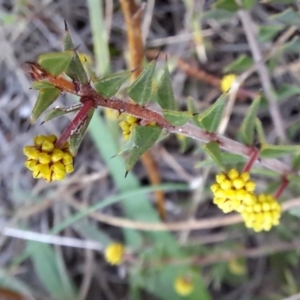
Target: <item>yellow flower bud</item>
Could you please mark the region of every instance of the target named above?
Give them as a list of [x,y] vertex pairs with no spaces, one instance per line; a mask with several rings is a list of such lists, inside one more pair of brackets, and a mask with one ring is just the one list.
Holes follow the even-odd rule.
[[72,173],[74,169],[73,164],[73,158],[69,151],[69,145],[67,142],[62,149],[55,148],[54,144],[57,140],[55,135],[46,136],[41,135],[34,137],[34,146],[25,146],[23,149],[24,154],[28,157],[24,165],[31,171],[34,178],[42,178],[49,182],[56,180],[61,180],[65,178],[66,174]]
[[223,78],[221,80],[220,88],[223,93],[227,93],[230,89],[235,81],[237,77],[235,74],[230,74],[223,76]]
[[186,296],[192,293],[194,287],[193,286],[193,282],[191,278],[187,277],[178,277],[175,279],[174,286],[176,293],[182,296]]
[[118,265],[122,263],[125,250],[123,245],[120,243],[113,243],[109,245],[108,245],[105,250],[105,257],[106,261],[112,265]]

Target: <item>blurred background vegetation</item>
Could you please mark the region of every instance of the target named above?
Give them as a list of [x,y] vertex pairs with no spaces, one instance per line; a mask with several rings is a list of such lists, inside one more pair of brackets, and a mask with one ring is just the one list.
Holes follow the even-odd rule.
[[[0,204],[2,234],[0,238],[0,299],[91,299],[176,299],[216,299],[220,300],[249,299],[300,299],[299,237],[300,209],[294,208],[284,213],[280,225],[270,232],[255,234],[240,224],[229,225],[222,222],[223,214],[211,203],[212,197],[208,187],[218,169],[211,165],[198,142],[172,135],[155,146],[149,154],[152,168],[145,166],[148,162],[138,163],[125,179],[125,167],[123,157],[114,157],[123,141],[116,114],[102,110],[94,117],[87,134],[76,157],[75,172],[64,181],[49,183],[33,180],[31,174],[24,167],[23,145],[31,143],[36,134],[60,134],[71,119],[67,116],[40,126],[36,124],[28,129],[30,114],[38,93],[30,89],[31,83],[26,71],[26,61],[35,61],[41,53],[61,51],[65,19],[79,53],[84,53],[99,76],[132,68],[135,55],[150,59],[161,51],[168,54],[173,86],[178,107],[186,109],[188,96],[192,96],[196,101],[198,111],[205,109],[220,95],[219,84],[223,74],[247,72],[253,68],[253,59],[238,12],[239,7],[234,1],[160,0],[136,1],[138,7],[124,8],[133,1],[68,0],[0,0]],[[248,24],[254,30],[275,89],[286,137],[292,143],[299,144],[300,134],[299,118],[300,70],[299,58],[300,48],[299,34],[300,18],[298,1],[281,0],[257,1],[244,0],[240,3],[252,16],[253,24]],[[237,138],[237,130],[253,98],[262,88],[260,79],[253,71],[244,84],[249,93],[236,99],[226,133],[232,140]],[[159,223],[161,218],[171,223],[207,218],[206,225],[196,230],[164,231],[151,230],[151,226],[145,231],[135,230],[138,221]],[[124,16],[128,12],[130,20],[140,19],[144,52],[132,53],[127,40],[128,29],[125,25]],[[128,252],[126,262],[118,267],[109,266],[103,257],[103,249],[114,240],[125,244]],[[277,188],[279,177],[256,166],[253,171],[259,190],[271,192]],[[278,139],[265,101],[259,111],[259,117],[263,124],[268,142],[273,143]],[[182,297],[174,291],[174,281],[177,276],[189,276],[195,286],[192,294]],[[282,197],[282,201],[298,197],[300,190],[299,185],[293,183]],[[73,104],[76,99],[66,95],[56,102],[61,105]],[[125,88],[117,96],[127,100]],[[232,166],[244,162],[234,157]],[[210,225],[210,220],[217,220],[219,226]],[[161,184],[158,188],[152,187],[151,182]],[[158,59],[159,66],[163,66],[164,59]],[[162,75],[159,67],[156,76]]]

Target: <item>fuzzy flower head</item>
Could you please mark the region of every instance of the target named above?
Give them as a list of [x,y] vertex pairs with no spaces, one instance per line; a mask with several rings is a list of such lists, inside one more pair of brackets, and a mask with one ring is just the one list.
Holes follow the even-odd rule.
[[221,173],[216,176],[216,182],[211,187],[214,197],[213,201],[224,213],[228,213],[233,211],[237,211],[239,212],[243,211],[245,204],[251,204],[255,202],[255,197],[253,193],[255,189],[255,183],[250,179],[250,175],[247,171],[240,174],[236,169],[232,169],[227,173]]
[[26,146],[23,148],[23,152],[27,158],[25,162],[25,166],[32,172],[34,178],[42,178],[49,182],[57,180],[63,180],[67,174],[74,172],[73,162],[73,158],[69,150],[69,146],[67,142],[62,149],[55,148],[55,142],[57,141],[57,137],[54,135],[47,136],[39,135],[34,138],[34,146]]
[[221,80],[220,88],[223,93],[227,93],[230,89],[234,83],[237,77],[235,74],[230,74],[223,76],[223,78]]
[[188,277],[184,277],[180,276],[175,279],[174,286],[176,293],[182,296],[187,296],[192,293],[193,289],[194,288],[192,279]]
[[130,135],[135,125],[136,126],[138,123],[138,119],[133,116],[129,115],[127,115],[125,120],[120,122],[119,125],[121,127],[123,136],[125,140],[128,140],[130,137]]
[[281,206],[272,195],[261,194],[256,197],[256,201],[252,204],[246,204],[245,208],[241,214],[247,228],[252,228],[256,232],[264,231],[268,231],[274,226],[278,225],[281,215],[281,210],[282,212]]
[[106,261],[112,265],[118,265],[122,263],[125,250],[124,246],[120,243],[112,243],[106,247],[105,252],[105,257]]

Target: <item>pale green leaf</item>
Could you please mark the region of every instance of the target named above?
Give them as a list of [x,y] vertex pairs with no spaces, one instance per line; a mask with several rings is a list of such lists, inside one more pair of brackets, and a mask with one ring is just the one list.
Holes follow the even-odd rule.
[[263,26],[259,26],[258,39],[261,43],[262,42],[272,41],[275,36],[281,31],[283,30],[284,26],[282,25],[261,25]]
[[164,70],[164,72],[161,78],[157,88],[157,99],[160,106],[164,109],[171,109],[169,110],[175,109],[175,101],[173,89],[171,81],[171,77],[169,71],[168,65],[166,63]]
[[38,59],[38,62],[42,68],[49,72],[51,75],[56,76],[60,75],[65,72],[69,65],[73,57],[73,55],[72,51],[67,51],[63,52],[60,52],[48,53],[40,55]]
[[39,92],[38,97],[33,108],[31,115],[31,124],[33,124],[48,107],[57,99],[61,92],[59,89],[55,88],[49,88],[47,89],[41,89]]
[[260,104],[260,97],[253,100],[252,103],[248,109],[245,117],[240,128],[240,132],[243,143],[247,145],[253,145],[254,139],[255,125],[257,112],[259,108]]
[[73,112],[77,111],[81,108],[83,104],[81,103],[77,103],[77,104],[67,107],[62,107],[58,106],[49,111],[45,116],[44,121],[45,122],[46,122],[60,116]]
[[181,126],[188,122],[193,116],[193,115],[191,112],[187,111],[181,111],[167,110],[163,110],[163,116],[174,126]]
[[222,170],[224,169],[224,163],[222,159],[222,153],[217,142],[209,142],[202,147],[206,153],[210,156],[217,166]]
[[277,158],[282,156],[286,154],[292,154],[299,153],[300,151],[300,146],[296,145],[273,145],[263,144],[261,148],[260,156],[262,157],[269,158]]
[[236,73],[242,72],[250,68],[253,64],[254,63],[252,58],[245,54],[242,54],[235,60],[224,68],[223,71],[225,73],[233,72]]
[[219,125],[223,115],[223,112],[227,98],[227,94],[224,94],[219,97],[217,101],[212,105],[203,113],[202,113],[198,116],[198,120],[200,123],[202,128],[209,132],[215,132],[217,129]]
[[296,26],[300,25],[300,16],[298,12],[291,8],[289,8],[280,13],[272,15],[272,19],[287,25],[296,25]]
[[138,77],[131,85],[128,89],[128,95],[137,103],[141,105],[145,105],[150,100],[152,93],[152,82],[156,65],[156,61],[154,60],[151,62],[146,66]]
[[239,8],[238,4],[234,1],[230,0],[218,0],[214,2],[213,7],[213,8],[225,10],[232,12],[236,12]]
[[115,95],[118,91],[123,83],[127,81],[132,73],[132,71],[125,71],[121,72],[109,75],[102,78],[98,81],[94,83],[95,88],[100,95],[106,98],[109,98]]
[[126,162],[126,172],[128,173],[139,159],[141,155],[149,149],[159,138],[162,131],[162,128],[158,126],[135,126],[131,134],[131,139],[133,140],[134,144],[133,148],[129,151],[129,155]]

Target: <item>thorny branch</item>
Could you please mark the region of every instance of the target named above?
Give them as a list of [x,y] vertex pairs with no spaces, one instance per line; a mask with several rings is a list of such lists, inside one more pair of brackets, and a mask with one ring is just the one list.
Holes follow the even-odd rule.
[[[53,77],[44,70],[36,63],[28,63],[31,69],[29,72],[33,80],[45,80],[61,90],[81,97],[81,101],[84,100],[89,99],[93,101],[95,107],[101,106],[116,110],[120,113],[126,113],[134,116],[148,123],[153,122],[165,130],[170,133],[183,134],[199,141],[206,143],[214,141],[218,143],[220,147],[226,151],[248,157],[253,153],[253,147],[250,147],[228,138],[216,133],[210,133],[189,123],[182,126],[173,126],[165,119],[161,113],[142,106],[113,97],[109,99],[106,99],[96,92],[90,83],[84,84],[77,82],[71,82],[61,76]],[[267,159],[257,158],[256,161],[267,168],[272,170],[284,176],[290,174],[295,174],[295,171],[282,162],[276,159]],[[63,145],[63,140],[59,142]]]

